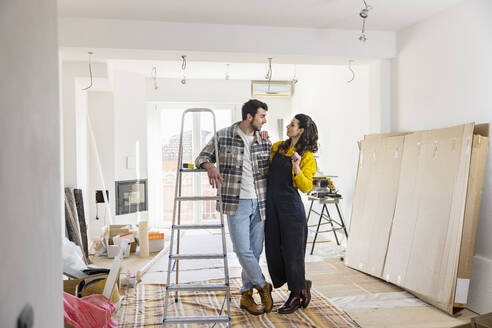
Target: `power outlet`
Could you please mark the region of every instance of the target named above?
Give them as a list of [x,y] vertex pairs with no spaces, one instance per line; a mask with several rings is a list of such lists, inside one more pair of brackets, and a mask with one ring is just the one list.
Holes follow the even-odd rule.
[[34,311],[32,307],[29,303],[27,303],[22,310],[18,317],[17,322],[17,328],[31,328],[33,327],[34,319]]

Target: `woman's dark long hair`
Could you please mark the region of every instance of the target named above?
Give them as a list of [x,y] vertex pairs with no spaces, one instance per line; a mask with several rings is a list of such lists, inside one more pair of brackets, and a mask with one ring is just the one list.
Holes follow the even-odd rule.
[[[302,156],[305,151],[310,151],[314,153],[318,151],[318,132],[317,127],[313,120],[307,115],[303,114],[297,114],[294,118],[298,120],[299,124],[298,128],[303,128],[304,130],[300,137],[295,146],[296,151]],[[289,139],[283,141],[279,147],[280,150],[287,152],[291,144],[291,138],[287,138]]]

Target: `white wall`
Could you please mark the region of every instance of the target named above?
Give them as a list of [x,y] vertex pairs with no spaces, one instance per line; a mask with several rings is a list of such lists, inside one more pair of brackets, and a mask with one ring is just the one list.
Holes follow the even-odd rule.
[[[262,129],[268,131],[272,143],[286,138],[285,132],[286,128],[285,127],[290,121],[291,117],[292,107],[293,98],[286,98],[264,97],[258,97],[259,100],[265,102],[268,106],[267,118],[267,122]],[[283,125],[279,131],[278,124],[278,120],[283,120]]]
[[[96,142],[95,148],[94,146],[89,132],[88,147],[88,179],[88,198],[84,199],[89,206],[89,210],[86,215],[86,220],[89,220],[89,234],[92,238],[100,236],[102,227],[109,223],[110,217],[105,204],[98,204],[98,211],[96,211],[95,194],[95,190],[104,190],[103,185],[109,192],[109,198],[111,215],[114,219],[115,207],[115,195],[114,172],[115,168],[114,155],[114,117],[113,96],[112,92],[104,91],[92,91],[88,93],[88,113],[94,135]],[[104,180],[104,184],[101,178],[95,150],[97,147],[97,153],[101,167]],[[100,219],[96,220],[96,213]]]
[[[92,62],[93,86],[88,90],[82,90],[90,85],[88,62],[70,61],[62,61],[61,68],[62,73],[61,98],[63,117],[63,142],[64,150],[63,155],[64,187],[76,188],[81,189],[83,193],[86,221],[95,218],[94,190],[96,183],[101,183],[87,127],[87,118],[90,110],[89,95],[96,90],[109,90],[108,74],[107,65],[100,63]],[[93,103],[92,106],[97,108],[91,111],[95,119],[92,124],[98,126],[98,119],[105,123],[106,108],[100,108]],[[98,235],[100,221],[88,222],[89,236]],[[104,143],[105,132],[95,138],[102,138]],[[114,160],[102,164],[109,164],[114,166]],[[112,174],[109,187],[113,186]],[[111,132],[113,120],[111,117]],[[111,146],[110,152],[114,151]],[[115,193],[110,193],[111,197]],[[113,134],[110,139],[113,140]]]
[[[472,121],[479,123],[490,123],[492,119],[492,104],[490,78],[492,71],[490,60],[492,56],[492,38],[490,33],[492,29],[492,2],[488,0],[468,0],[437,15],[399,32],[397,36],[398,44],[398,57],[392,63],[393,78],[392,85],[392,131],[406,131],[445,127]],[[471,285],[468,301],[469,307],[473,310],[481,313],[492,312],[492,159],[489,153],[486,171],[481,210],[473,262]]]
[[162,78],[158,80],[159,90],[154,89],[152,79],[147,79],[146,89],[148,101],[160,102],[209,103],[231,104],[240,102],[249,99],[250,82],[243,80],[234,80],[206,79],[188,79],[185,85],[181,84],[180,79]]
[[34,327],[63,327],[61,241],[62,203],[60,117],[58,91],[57,14],[56,0],[43,1],[3,0],[0,5],[0,42],[2,49],[0,56],[0,71],[2,75],[0,82],[0,138],[2,142],[0,149],[0,206],[2,231],[0,241],[0,279],[2,283],[1,292],[0,327],[17,327],[17,317],[26,303],[31,304],[34,310]]
[[356,76],[353,82],[347,83],[352,76],[347,68],[342,66],[310,66],[304,65],[297,68],[299,82],[296,86],[296,90],[292,104],[292,115],[299,113],[309,114],[318,126],[320,148],[317,161],[318,167],[325,175],[335,175],[339,177],[333,180],[336,188],[340,190],[343,197],[342,208],[345,218],[345,225],[349,226],[350,215],[357,169],[358,155],[357,141],[363,138],[364,134],[371,132],[379,132],[377,126],[371,131],[371,119],[369,101],[369,70],[367,66],[353,66]]
[[[87,110],[86,95],[81,89],[89,85],[87,79],[80,79],[89,76],[88,64],[85,62],[63,61],[62,66],[62,82],[61,86],[62,94],[63,125],[64,182],[65,187],[82,188],[77,182],[77,177],[84,174],[80,164],[84,162],[81,149],[77,150],[77,144],[81,144],[82,140],[86,140],[85,129],[85,114]],[[107,70],[105,65],[94,63],[92,68],[94,78],[107,77]],[[77,151],[79,151],[79,161],[77,161]]]
[[[245,80],[205,79],[189,79],[185,85],[181,84],[179,79],[165,78],[167,79],[158,79],[159,90],[154,89],[152,79],[147,79],[147,100],[151,102],[210,104],[213,108],[214,104],[238,105],[239,110],[243,103],[251,98],[251,80]],[[257,98],[260,100],[266,102],[269,107],[265,129],[276,131],[276,119],[284,117],[285,113],[290,114],[291,98],[271,98]],[[276,139],[276,132],[271,136]],[[242,119],[239,114],[238,120]]]
[[391,129],[391,60],[374,60],[369,66],[369,105],[370,115],[369,119],[370,125],[370,133],[388,133]]
[[[115,171],[114,180],[118,181],[122,180],[147,179],[147,133],[146,124],[147,124],[145,91],[145,78],[143,75],[127,72],[117,71],[113,72],[114,112],[114,147]],[[148,212],[119,215],[114,222],[118,224],[135,223],[140,219],[146,219]],[[134,156],[136,164],[135,168],[128,169],[126,163],[128,156]]]
[[148,104],[147,109],[147,138],[148,160],[148,215],[149,225],[152,227],[158,227],[163,225],[162,219],[163,217],[163,205],[162,164],[162,140],[161,117],[160,111],[155,104]]

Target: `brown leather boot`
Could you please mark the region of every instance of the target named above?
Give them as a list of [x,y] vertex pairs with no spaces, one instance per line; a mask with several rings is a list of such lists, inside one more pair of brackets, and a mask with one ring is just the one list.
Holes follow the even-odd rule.
[[287,314],[295,312],[301,305],[301,293],[300,291],[298,292],[291,292],[289,297],[285,303],[280,307],[276,310],[280,314]]
[[257,289],[261,299],[262,304],[266,313],[271,312],[271,311],[273,307],[273,301],[271,293],[272,291],[272,286],[271,284],[267,282],[263,288],[258,286],[255,286],[256,290]]
[[306,280],[305,283],[305,287],[302,291],[301,289],[301,305],[304,309],[305,308],[309,305],[311,299],[311,295],[310,290],[312,285],[312,281],[308,280]]
[[252,296],[253,294],[253,290],[248,290],[250,291],[243,292],[241,297],[240,304],[240,308],[246,310],[251,314],[255,315],[259,315],[264,313],[264,309],[263,306],[256,304]]

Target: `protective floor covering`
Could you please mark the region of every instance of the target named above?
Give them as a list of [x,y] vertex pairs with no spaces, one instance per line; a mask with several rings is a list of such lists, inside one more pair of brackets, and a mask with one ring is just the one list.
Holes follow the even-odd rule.
[[[222,260],[195,260],[193,261],[181,261],[179,269],[179,281],[184,282],[199,281],[223,277],[224,273]],[[221,235],[218,233],[188,231],[181,236],[181,240],[180,253],[194,254],[213,253],[221,253]],[[343,257],[344,251],[343,247],[338,246],[333,242],[327,240],[324,236],[320,235],[317,240],[315,249],[313,255],[306,254],[306,263],[319,262],[329,258]],[[148,284],[165,284],[168,264],[168,256],[163,256],[154,264],[142,278],[142,282]],[[228,233],[226,235],[230,275],[232,277],[239,277],[241,273],[241,268],[238,260],[233,251],[232,244]],[[266,263],[265,252],[263,251],[260,257],[260,265],[266,267]],[[171,281],[174,281],[174,272],[171,275]],[[312,244],[308,243],[308,249],[310,250]]]
[[[359,327],[350,317],[336,307],[313,288],[311,304],[307,308],[288,315],[280,315],[273,311],[283,303],[288,296],[288,291],[284,288],[275,290],[272,294],[274,301],[274,310],[270,313],[258,316],[254,316],[239,308],[239,290],[241,282],[237,277],[230,280],[232,297],[231,306],[232,327],[342,327]],[[114,317],[118,322],[120,328],[147,327],[158,327],[162,325],[165,290],[165,285],[145,284],[139,284],[136,289],[129,289],[123,300],[120,308]],[[224,292],[187,292],[182,295],[178,303],[170,302],[168,316],[184,315],[189,316],[217,315],[224,301]],[[189,324],[185,327],[211,327],[213,324]],[[214,327],[226,327],[226,324],[218,324]],[[207,283],[217,283],[219,280],[212,280]]]
[[330,298],[330,301],[343,310],[360,309],[371,309],[383,308],[404,307],[427,306],[429,305],[407,292],[393,292],[391,293],[380,293],[360,295],[351,296],[336,298]]

